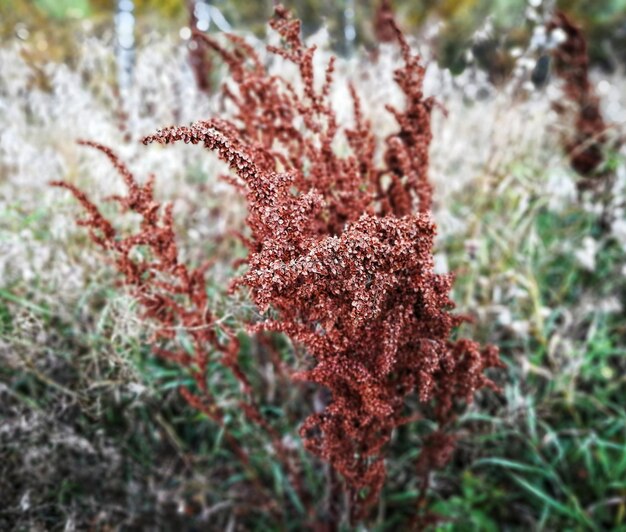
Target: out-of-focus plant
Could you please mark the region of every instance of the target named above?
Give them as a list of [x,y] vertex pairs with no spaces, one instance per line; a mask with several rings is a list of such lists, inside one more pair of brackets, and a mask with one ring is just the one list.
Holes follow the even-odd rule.
[[609,126],[604,121],[600,107],[600,100],[589,77],[589,60],[585,36],[579,27],[563,12],[557,12],[546,28],[550,32],[561,31],[563,38],[553,51],[554,63],[554,72],[563,82],[564,101],[555,103],[555,110],[563,116],[572,115],[572,135],[564,139],[564,146],[572,166],[577,173],[586,179],[580,182],[580,186],[587,186],[591,184],[590,178],[598,174],[607,154],[607,150],[613,146],[608,132]]

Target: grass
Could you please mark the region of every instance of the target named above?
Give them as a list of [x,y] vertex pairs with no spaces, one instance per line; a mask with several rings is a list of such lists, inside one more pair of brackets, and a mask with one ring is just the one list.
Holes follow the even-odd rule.
[[[484,236],[481,248],[471,265],[462,251],[462,242],[451,239],[444,243],[454,268],[463,270],[457,282],[457,301],[462,301],[463,310],[471,311],[489,298],[489,293],[477,291],[477,286],[496,287],[508,273],[516,296],[505,301],[513,316],[507,322],[517,322],[527,334],[511,334],[511,327],[496,322],[487,328],[478,323],[473,327],[500,345],[508,367],[504,389],[506,405],[480,417],[465,416],[472,429],[463,447],[473,458],[464,468],[453,472],[461,478],[456,494],[434,504],[443,516],[454,516],[455,521],[441,528],[447,530],[496,530],[503,526],[550,530],[626,530],[626,494],[623,480],[626,476],[626,382],[623,376],[625,348],[623,309],[616,312],[606,300],[623,300],[626,284],[622,269],[626,258],[623,248],[599,225],[598,218],[574,203],[558,214],[548,209],[539,193],[523,205],[524,189],[508,185],[506,194],[497,196],[485,211],[475,212],[476,233]],[[593,272],[582,266],[576,254],[585,238],[595,238],[599,244]],[[541,186],[539,174],[536,185]]]

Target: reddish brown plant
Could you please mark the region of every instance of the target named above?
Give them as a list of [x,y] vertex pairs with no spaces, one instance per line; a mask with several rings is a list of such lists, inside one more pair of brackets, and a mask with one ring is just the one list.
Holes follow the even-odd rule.
[[589,78],[589,60],[586,41],[583,31],[564,12],[558,11],[548,25],[548,31],[559,29],[565,33],[565,39],[553,50],[554,70],[557,76],[563,80],[563,88],[566,98],[573,105],[568,107],[558,103],[554,106],[558,113],[567,116],[574,112],[574,135],[564,140],[564,146],[574,170],[584,178],[592,177],[603,163],[608,140],[606,133],[607,127],[600,109],[600,101]]
[[[239,362],[240,345],[235,332],[225,324],[219,322],[210,310],[205,279],[210,262],[193,269],[179,261],[171,205],[162,206],[154,197],[154,176],[150,176],[144,185],[139,184],[129,170],[108,147],[89,141],[78,141],[81,144],[92,147],[105,154],[124,181],[128,194],[112,196],[108,199],[118,202],[122,209],[139,215],[141,220],[138,232],[123,236],[84,192],[68,182],[56,181],[50,184],[69,190],[85,209],[87,216],[78,220],[78,224],[87,227],[92,240],[113,257],[116,269],[143,311],[142,318],[154,327],[148,342],[157,356],[183,369],[193,378],[194,386],[181,386],[178,390],[190,406],[203,413],[225,430],[225,438],[231,450],[239,459],[255,482],[260,496],[266,491],[249,465],[248,453],[230,433],[225,424],[225,414],[208,385],[210,361],[216,360],[231,371],[239,383],[243,397],[238,406],[248,419],[267,433],[277,455],[281,459],[296,489],[299,483],[289,452],[285,449],[279,436],[263,418],[252,394],[252,388]],[[264,504],[273,512],[271,498],[266,497]]]
[[[338,123],[330,98],[335,59],[329,61],[321,84],[316,84],[313,63],[315,48],[305,46],[300,37],[300,23],[280,6],[270,25],[282,36],[282,46],[267,49],[298,67],[298,85],[269,72],[258,54],[240,37],[227,35],[227,46],[208,36],[196,36],[228,66],[232,82],[224,86],[222,93],[237,109],[230,120],[212,119],[158,131],[143,142],[201,144],[227,163],[234,174],[226,177],[244,196],[248,207],[246,243],[249,250],[245,272],[233,282],[232,289],[245,288],[264,317],[250,328],[282,332],[310,356],[292,373],[293,380],[315,383],[329,391],[330,401],[304,421],[300,433],[307,448],[340,472],[351,500],[353,519],[364,518],[378,497],[386,476],[385,453],[394,429],[422,417],[431,417],[439,427],[425,439],[418,467],[425,491],[431,469],[445,465],[455,441],[450,431],[459,406],[471,402],[477,389],[496,386],[484,374],[484,369],[501,365],[496,350],[466,339],[452,341],[452,331],[463,319],[450,313],[452,276],[435,274],[432,254],[435,226],[430,217],[432,190],[428,177],[431,114],[435,101],[423,95],[424,68],[391,18],[404,65],[395,72],[395,80],[405,97],[405,109],[388,108],[398,123],[398,132],[380,140],[364,115],[355,87],[349,87],[355,114],[352,129]],[[250,387],[237,362],[238,343],[226,328],[221,342],[206,300],[203,268],[190,270],[178,263],[170,207],[162,217],[152,195],[152,180],[142,188],[106,148],[96,146],[110,157],[128,184],[129,195],[116,200],[142,216],[141,232],[123,239],[80,190],[66,184],[87,210],[86,224],[96,242],[116,255],[118,266],[150,317],[161,324],[154,341],[175,339],[172,331],[179,326],[190,332],[195,352],[159,350],[160,355],[190,369],[198,391],[182,390],[188,401],[220,423],[221,415],[206,387],[206,360],[217,351],[249,396]],[[271,433],[250,398],[242,405],[249,418]],[[136,246],[149,246],[154,260],[137,262],[131,253]]]
[[[444,464],[450,453],[450,445],[436,447],[438,441],[453,441],[444,431],[455,416],[456,402],[470,402],[476,389],[494,384],[482,374],[486,368],[500,365],[495,347],[481,348],[471,340],[450,341],[452,329],[463,320],[449,313],[453,305],[449,298],[452,276],[434,274],[432,252],[435,227],[429,216],[432,188],[428,180],[428,150],[431,139],[430,116],[435,100],[422,96],[423,66],[394,24],[405,65],[395,73],[395,80],[406,96],[405,110],[389,108],[401,130],[385,139],[382,168],[374,166],[376,143],[370,124],[364,119],[355,89],[351,87],[356,125],[352,131],[338,126],[329,98],[333,67],[331,59],[321,88],[316,91],[312,63],[315,48],[306,48],[301,41],[299,22],[279,7],[271,24],[283,38],[283,47],[269,50],[298,65],[303,91],[266,71],[258,57],[237,38],[230,37],[233,52],[207,36],[204,41],[228,63],[237,91],[227,86],[223,94],[235,103],[238,111],[232,121],[212,119],[184,127],[166,128],[145,139],[146,143],[190,142],[203,145],[228,163],[239,179],[231,180],[248,200],[249,252],[246,273],[233,284],[248,288],[251,298],[268,317],[256,327],[284,332],[313,358],[312,367],[295,372],[293,379],[317,383],[330,391],[332,399],[322,412],[308,416],[300,431],[307,448],[339,470],[352,495],[354,518],[363,517],[377,498],[385,478],[384,449],[396,427],[420,417],[420,413],[406,411],[406,400],[415,395],[427,412],[432,405],[440,430],[423,450],[422,471]],[[342,157],[332,148],[333,139],[344,133],[353,152]]]
[[[198,36],[193,34],[188,44],[188,55],[189,63],[195,78],[199,90],[206,93],[211,93],[211,88],[210,75],[213,69],[211,61],[200,45]],[[196,12],[197,0],[187,0],[186,5],[189,15],[189,24],[190,28],[196,28],[198,24]]]

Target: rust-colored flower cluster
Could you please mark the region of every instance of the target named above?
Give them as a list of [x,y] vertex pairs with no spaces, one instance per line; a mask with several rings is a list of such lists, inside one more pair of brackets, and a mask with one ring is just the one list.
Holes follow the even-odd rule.
[[[207,386],[206,376],[208,364],[213,352],[220,352],[224,363],[233,370],[247,391],[249,386],[237,363],[238,343],[234,334],[222,326],[222,331],[229,340],[225,342],[219,340],[215,318],[209,309],[205,278],[209,263],[193,270],[179,262],[172,215],[172,204],[163,207],[155,200],[153,192],[154,180],[152,175],[144,185],[139,184],[128,169],[108,147],[89,141],[78,141],[81,144],[92,147],[105,154],[123,179],[127,188],[127,195],[110,197],[123,208],[141,216],[139,231],[127,236],[121,235],[86,194],[70,183],[62,181],[52,182],[52,185],[68,189],[82,205],[87,214],[85,218],[78,220],[78,224],[88,228],[93,241],[113,255],[116,268],[143,310],[143,318],[157,325],[150,342],[159,356],[188,369],[195,382],[197,393],[183,386],[180,391],[189,403],[220,424],[224,417]],[[193,347],[192,353],[182,348],[167,349],[160,346],[171,345],[180,333],[188,335]],[[140,253],[141,248],[148,249],[149,253]]]
[[[283,332],[315,359],[311,368],[295,372],[294,379],[318,383],[330,391],[332,398],[323,411],[307,417],[300,431],[307,448],[334,466],[350,487],[356,517],[362,516],[377,498],[385,478],[384,449],[395,428],[421,415],[406,411],[406,399],[414,394],[428,410],[432,405],[441,429],[439,435],[428,439],[435,444],[424,452],[420,467],[425,471],[444,463],[454,440],[443,431],[454,416],[456,401],[470,402],[476,389],[494,384],[482,374],[486,368],[500,365],[495,347],[481,348],[471,340],[450,341],[451,331],[462,320],[449,313],[451,276],[434,274],[432,250],[435,227],[429,217],[432,189],[428,179],[428,151],[431,138],[430,115],[435,101],[422,95],[424,68],[394,24],[405,65],[395,72],[395,80],[407,98],[404,110],[388,108],[399,124],[399,132],[383,140],[383,167],[375,166],[376,138],[364,116],[355,89],[351,88],[356,126],[349,130],[338,125],[329,98],[334,64],[330,60],[321,89],[315,90],[313,63],[314,47],[306,48],[300,39],[299,22],[279,7],[271,24],[283,38],[283,47],[269,49],[299,67],[302,91],[266,71],[258,57],[238,38],[230,37],[232,50],[205,36],[205,42],[227,62],[237,89],[225,88],[224,95],[236,104],[238,112],[232,121],[212,119],[184,127],[166,128],[145,139],[144,143],[181,141],[204,145],[228,163],[238,178],[232,180],[247,198],[250,228],[248,270],[234,285],[247,287],[256,306],[272,315],[257,327]],[[350,154],[340,156],[331,144],[343,133],[352,149]]]
[[[228,164],[233,174],[227,178],[244,196],[248,205],[247,270],[233,282],[233,289],[245,288],[266,318],[251,328],[283,332],[310,355],[308,366],[295,368],[292,379],[316,383],[330,391],[330,401],[304,421],[300,432],[306,447],[340,472],[351,495],[353,518],[363,518],[379,494],[386,476],[385,449],[395,428],[424,416],[433,417],[439,428],[426,439],[418,469],[423,478],[447,461],[455,439],[449,432],[458,404],[471,402],[476,389],[495,386],[483,371],[500,364],[496,349],[466,339],[451,341],[452,329],[463,320],[450,313],[452,276],[434,273],[432,252],[435,226],[429,216],[433,191],[428,179],[428,152],[431,139],[430,118],[435,100],[423,96],[424,66],[391,20],[405,64],[395,72],[395,80],[405,96],[405,109],[387,108],[398,121],[398,132],[380,140],[365,117],[355,87],[350,87],[355,123],[349,128],[339,123],[330,101],[335,61],[330,59],[321,84],[316,84],[313,63],[315,48],[305,46],[300,37],[300,23],[280,6],[270,24],[282,36],[282,46],[267,49],[298,67],[299,84],[270,73],[257,53],[240,37],[227,35],[227,46],[206,35],[200,39],[228,65],[231,82],[223,86],[223,94],[237,109],[230,119],[210,119],[187,126],[166,128],[144,139],[145,143],[183,142],[203,145]],[[200,396],[183,390],[188,400],[219,422],[220,412],[205,406],[208,392],[205,386],[207,349],[218,351],[246,389],[250,389],[237,363],[238,343],[231,333],[223,343],[215,334],[214,319],[207,307],[202,268],[190,271],[178,263],[170,209],[160,218],[150,183],[141,188],[111,153],[101,147],[127,181],[129,195],[116,200],[143,216],[140,234],[122,239],[80,191],[64,183],[84,205],[89,217],[81,223],[89,227],[95,241],[116,254],[118,266],[150,317],[163,325],[156,334],[172,340],[171,329],[179,326],[190,331],[195,347],[193,356],[183,351],[159,351],[164,357],[193,368]],[[137,245],[149,246],[154,259],[137,263],[131,252]],[[406,406],[412,401],[422,405],[417,413]]]
[[[547,26],[548,31],[559,29],[564,32],[565,38],[553,51],[555,74],[565,82],[563,88],[566,98],[574,105],[574,136],[565,140],[565,150],[569,156],[571,165],[578,174],[586,178],[593,176],[604,160],[604,153],[607,141],[607,126],[600,111],[600,101],[589,78],[589,62],[586,39],[582,30],[563,12],[558,11]],[[567,115],[570,111],[568,107],[558,103],[554,107],[558,113]]]
[[[208,385],[208,366],[214,360],[229,369],[239,382],[243,397],[238,406],[251,422],[267,433],[273,447],[297,487],[297,481],[292,461],[278,434],[263,418],[252,394],[252,388],[239,362],[240,345],[236,335],[225,323],[219,322],[210,309],[205,276],[211,264],[207,262],[197,268],[190,268],[179,260],[174,228],[171,204],[164,206],[154,199],[154,176],[150,176],[144,185],[139,184],[129,170],[109,147],[90,141],[78,141],[105,154],[124,181],[127,189],[126,195],[110,196],[109,200],[118,202],[122,209],[137,214],[141,221],[138,229],[134,234],[122,235],[83,191],[66,181],[55,181],[50,184],[69,190],[81,204],[87,215],[77,223],[88,228],[92,240],[113,256],[116,269],[122,276],[143,313],[142,317],[155,328],[149,342],[157,356],[182,368],[193,378],[194,386],[180,386],[179,391],[190,406],[201,412],[225,430],[224,434],[231,450],[247,469],[249,462],[247,451],[231,434],[225,425],[225,414]],[[259,484],[259,495],[264,491]],[[256,475],[250,474],[258,482]]]

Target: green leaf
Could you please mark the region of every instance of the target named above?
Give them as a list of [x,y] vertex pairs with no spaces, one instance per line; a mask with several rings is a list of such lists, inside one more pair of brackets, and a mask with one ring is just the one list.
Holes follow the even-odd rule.
[[549,478],[552,476],[549,470],[539,467],[525,464],[507,459],[497,458],[486,458],[475,461],[473,465],[476,466],[484,465],[484,464],[501,466],[505,468],[530,473],[535,473],[541,475],[542,477]]
[[38,305],[24,298],[19,297],[6,290],[0,289],[0,297],[6,300],[20,305],[36,313],[41,314],[47,316],[52,316],[52,312],[48,309]]
[[591,524],[586,516],[582,515],[580,511],[575,510],[561,503],[543,491],[538,487],[530,483],[517,475],[512,475],[512,478],[521,486],[541,500],[547,505],[563,515],[567,516],[578,522],[583,522],[590,525]]

